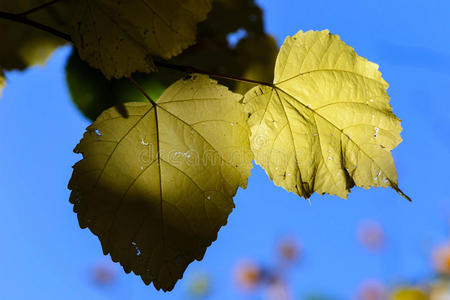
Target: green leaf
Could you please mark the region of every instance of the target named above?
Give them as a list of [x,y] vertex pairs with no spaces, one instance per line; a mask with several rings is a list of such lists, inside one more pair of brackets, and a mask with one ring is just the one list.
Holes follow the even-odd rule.
[[224,225],[234,206],[232,199],[239,186],[245,188],[250,174],[252,155],[249,149],[249,132],[246,122],[246,117],[239,102],[242,96],[232,93],[206,76],[195,75],[191,78],[180,80],[166,90],[155,106],[143,103],[125,103],[129,116],[126,120],[113,109],[106,110],[87,130],[74,152],[83,154],[83,159],[76,164],[69,185],[72,191],[70,199],[82,228],[87,227],[99,237],[105,254],[110,253],[113,260],[121,263],[127,273],[131,271],[141,276],[146,285],[152,282],[157,289],[171,290],[186,268],[194,259],[201,260],[207,247],[216,239],[218,230]]
[[382,78],[377,65],[357,55],[354,50],[328,31],[315,32],[311,31],[305,33],[301,31],[292,37],[287,37],[281,49],[276,62],[274,83],[272,87],[258,86],[248,92],[245,96],[245,107],[250,116],[248,122],[252,132],[251,147],[255,154],[257,163],[263,167],[275,184],[306,198],[310,197],[313,192],[333,194],[345,198],[354,185],[366,188],[372,187],[391,187],[403,196],[407,198],[398,187],[396,170],[390,151],[400,143],[400,121],[392,112],[386,90],[388,85]]
[[155,69],[151,55],[168,59],[181,53],[181,51],[195,42],[196,24],[204,19],[211,8],[211,0],[190,0],[181,2],[176,0],[157,0],[153,1],[145,0],[113,1],[109,0],[72,0],[72,4],[74,15],[72,22],[71,36],[83,60],[87,61],[90,65],[101,70],[108,79],[114,77],[119,78],[128,76],[132,73],[138,71],[148,73]]
[[[117,109],[123,108],[122,104],[128,102],[148,102],[148,100],[130,83],[128,79],[115,79],[107,80],[100,71],[89,66],[85,61],[81,60],[76,51],[73,51],[66,66],[66,78],[70,93],[73,101],[84,116],[93,121],[105,110],[113,106]],[[148,93],[151,98],[157,100],[161,95],[165,88],[156,77],[157,73],[147,74],[138,73],[132,76]]]
[[[2,47],[0,47],[0,65],[5,70],[17,69],[22,70],[33,65],[43,65],[52,52],[58,47],[66,43],[66,41],[39,30],[26,25],[20,24],[7,20],[0,20],[0,39],[2,42]],[[62,3],[57,3],[52,6],[40,11],[30,14],[27,18],[62,31],[67,30],[65,23],[67,16],[67,7]],[[47,2],[47,0],[18,0],[14,1],[0,1],[0,11],[15,13],[20,13]]]

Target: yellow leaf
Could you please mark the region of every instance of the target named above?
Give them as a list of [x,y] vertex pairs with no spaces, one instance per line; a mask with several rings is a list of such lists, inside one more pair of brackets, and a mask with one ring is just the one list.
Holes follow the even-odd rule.
[[75,151],[83,154],[83,159],[76,164],[69,186],[72,191],[70,199],[82,228],[87,227],[99,237],[105,254],[110,253],[113,260],[121,263],[126,272],[134,271],[147,284],[153,282],[156,289],[171,290],[186,268],[194,259],[201,260],[207,247],[216,239],[218,230],[227,223],[227,218],[234,206],[232,199],[239,186],[245,188],[250,174],[252,156],[249,146],[249,132],[246,122],[246,117],[239,103],[242,96],[231,92],[206,76],[195,75],[191,78],[180,80],[166,90],[155,106],[145,103],[125,103],[129,116],[126,120],[114,109],[106,110],[88,129]]
[[306,198],[310,197],[313,192],[336,195],[345,198],[354,185],[366,188],[373,187],[391,187],[405,197],[398,187],[396,170],[390,151],[401,142],[400,134],[401,130],[400,121],[392,112],[386,90],[388,85],[382,78],[377,65],[357,55],[354,50],[328,31],[315,32],[311,31],[305,33],[301,31],[295,35],[286,39],[277,58],[273,86],[257,86],[245,95],[245,107],[250,116],[248,122],[252,133],[251,146],[257,163],[263,167],[275,184]]
[[101,70],[107,78],[114,77],[118,78],[125,77],[136,71],[147,73],[155,69],[151,55],[168,59],[178,54],[195,41],[196,24],[204,19],[211,8],[211,0],[190,0],[186,1],[168,0],[158,0],[154,1],[144,0],[114,1],[108,0],[72,0],[74,15],[72,26],[71,35],[82,59],[86,60],[90,65]]
[[[43,65],[52,52],[59,46],[63,45],[66,41],[52,35],[26,25],[20,24],[7,20],[0,20],[0,38],[2,41],[2,47],[0,47],[0,65],[6,70],[18,69],[22,70],[29,66],[36,65]],[[65,5],[61,2],[29,15],[28,18],[35,21],[59,30],[67,30],[63,20],[67,19],[67,13]],[[0,1],[0,11],[15,13],[21,13],[49,1],[45,0],[17,0],[15,1]]]

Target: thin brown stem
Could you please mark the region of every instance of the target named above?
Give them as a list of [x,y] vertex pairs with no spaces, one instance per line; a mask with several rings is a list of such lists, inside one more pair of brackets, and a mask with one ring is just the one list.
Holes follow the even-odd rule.
[[151,98],[137,82],[130,76],[129,78],[128,76],[129,81],[144,95],[144,97],[156,107],[156,102],[153,100]]
[[17,14],[17,16],[22,17],[24,17],[35,12],[43,9],[47,7],[55,4],[58,2],[63,1],[61,0],[55,0],[47,2],[35,7],[21,13]]
[[156,66],[170,69],[175,70],[186,73],[195,73],[208,75],[212,77],[224,79],[233,81],[237,81],[244,82],[252,84],[269,86],[273,86],[273,84],[267,82],[254,80],[250,79],[227,75],[201,70],[194,67],[179,65],[172,64],[164,62],[158,61],[154,62]]
[[0,12],[0,19],[4,19],[30,26],[34,28],[38,29],[53,35],[68,41],[72,42],[70,35],[67,34],[59,31],[53,28],[37,22],[28,19],[27,17],[5,12]]

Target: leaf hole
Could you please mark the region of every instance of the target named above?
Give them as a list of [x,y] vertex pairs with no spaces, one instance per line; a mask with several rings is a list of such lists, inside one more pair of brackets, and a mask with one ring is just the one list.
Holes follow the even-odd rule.
[[236,31],[232,33],[228,34],[227,38],[228,42],[231,47],[235,47],[239,41],[246,37],[247,35],[247,31],[241,28]]

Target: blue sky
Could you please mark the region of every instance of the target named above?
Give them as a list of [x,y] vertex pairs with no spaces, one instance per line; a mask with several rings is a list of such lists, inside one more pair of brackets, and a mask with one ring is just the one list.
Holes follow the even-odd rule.
[[[110,288],[99,288],[91,283],[88,275],[93,265],[104,260],[99,241],[88,230],[80,230],[68,199],[67,183],[71,175],[71,166],[81,158],[71,152],[88,124],[71,102],[65,81],[64,66],[70,51],[68,47],[57,50],[45,67],[35,67],[23,72],[8,72],[8,84],[0,101],[0,193],[0,299],[185,299],[189,278],[197,272],[207,272],[213,280],[213,292],[210,299],[260,299],[260,295],[249,296],[235,293],[232,281],[232,266],[242,258],[248,257],[269,265],[274,259],[276,244],[280,237],[291,234],[300,240],[305,256],[288,278],[294,292],[299,300],[305,293],[318,291],[349,300],[363,280],[374,278],[380,279],[387,285],[408,281],[415,281],[431,276],[430,251],[435,245],[447,239],[450,213],[450,193],[448,187],[450,164],[450,28],[448,24],[450,1],[387,1],[329,1],[259,0],[260,5],[266,9],[266,28],[281,44],[285,36],[295,34],[298,30],[329,29],[355,48],[360,55],[379,64],[384,77],[390,84],[389,92],[394,111],[402,120],[404,140],[393,153],[398,169],[400,186],[414,200],[411,204],[389,189],[354,190],[347,200],[326,196],[313,196],[311,207],[305,200],[274,186],[259,166],[253,169],[247,190],[240,190],[235,198],[236,207],[215,243],[208,249],[204,259],[189,266],[183,281],[179,282],[172,293],[165,294],[143,284],[138,277],[121,272],[117,284]],[[384,227],[387,237],[387,246],[380,254],[370,254],[361,247],[356,238],[356,226],[364,219],[375,219]]]

